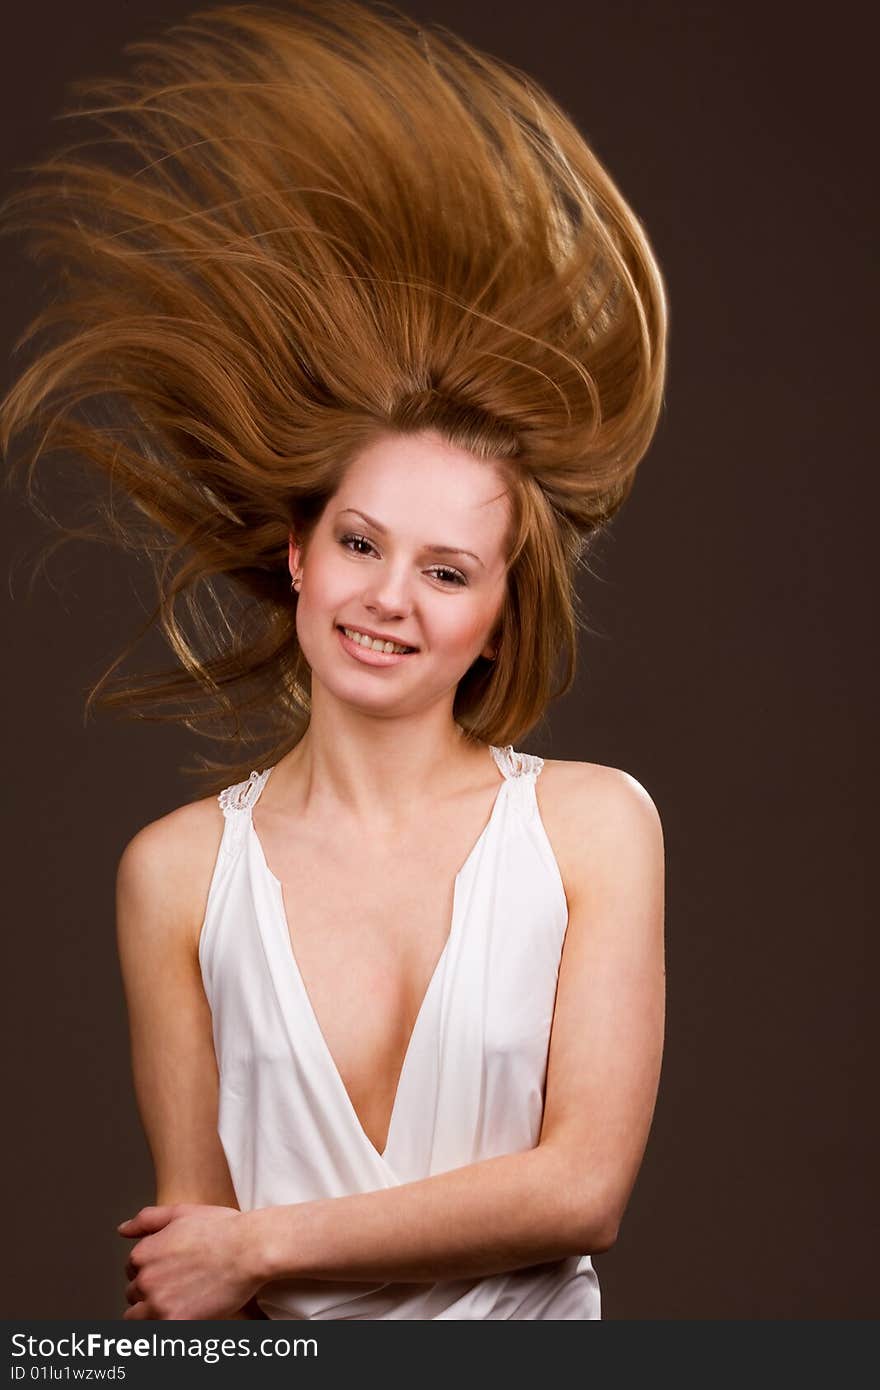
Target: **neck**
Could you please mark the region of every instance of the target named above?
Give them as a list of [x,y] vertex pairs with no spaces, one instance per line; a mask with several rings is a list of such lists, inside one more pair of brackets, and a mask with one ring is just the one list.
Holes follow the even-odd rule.
[[490,760],[485,745],[470,738],[448,714],[429,716],[422,710],[416,718],[384,718],[364,716],[359,710],[330,715],[321,700],[314,701],[309,727],[295,749],[283,759],[273,775],[275,797],[304,807],[318,798],[359,819],[401,824],[409,813],[423,810],[426,799],[456,790],[473,769],[490,775]]

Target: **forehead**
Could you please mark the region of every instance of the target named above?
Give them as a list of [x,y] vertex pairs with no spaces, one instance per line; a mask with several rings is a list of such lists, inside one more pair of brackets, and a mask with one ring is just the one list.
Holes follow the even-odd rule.
[[[339,511],[348,507],[364,510],[396,533],[423,536],[428,543],[436,541],[467,546],[468,540],[481,539],[484,545],[502,541],[508,523],[510,506],[505,478],[494,462],[480,459],[430,432],[416,435],[390,435],[373,442],[352,461],[328,510],[334,518]],[[445,534],[427,535],[440,527]]]

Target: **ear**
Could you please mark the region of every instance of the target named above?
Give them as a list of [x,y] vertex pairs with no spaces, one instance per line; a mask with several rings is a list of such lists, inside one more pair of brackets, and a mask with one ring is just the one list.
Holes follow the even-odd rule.
[[481,651],[480,656],[488,660],[495,660],[497,657],[502,634],[501,629],[501,618],[497,619],[494,627],[487,639],[486,643]]
[[292,580],[301,568],[300,560],[301,556],[300,548],[291,532],[289,535],[289,548],[288,565]]

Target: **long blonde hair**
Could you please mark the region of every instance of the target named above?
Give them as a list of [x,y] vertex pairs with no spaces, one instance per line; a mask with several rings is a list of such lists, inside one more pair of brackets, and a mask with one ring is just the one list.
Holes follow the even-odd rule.
[[440,26],[423,27],[390,6],[342,0],[302,0],[297,5],[239,5],[200,11],[154,40],[131,44],[132,75],[74,84],[86,104],[63,114],[97,122],[104,138],[70,146],[36,167],[1,209],[3,230],[28,230],[32,254],[58,267],[58,291],[24,333],[33,355],[0,405],[0,440],[13,476],[23,469],[32,502],[36,465],[51,452],[84,462],[110,485],[97,530],[66,528],[64,537],[105,534],[152,559],[159,600],[138,638],[158,620],[176,658],[174,669],[139,678],[112,677],[134,642],[106,670],[86,701],[185,726],[221,743],[225,755],[194,770],[214,790],[284,756],[301,738],[310,717],[310,674],[297,642],[286,552],[290,530],[306,539],[353,457],[381,433],[430,429],[501,468],[509,482],[513,521],[497,660],[477,660],[459,683],[453,716],[467,733],[488,743],[518,743],[573,681],[579,618],[576,579],[588,543],[626,500],[662,409],[668,310],[663,280],[644,228],[569,117],[529,76],[478,51]]

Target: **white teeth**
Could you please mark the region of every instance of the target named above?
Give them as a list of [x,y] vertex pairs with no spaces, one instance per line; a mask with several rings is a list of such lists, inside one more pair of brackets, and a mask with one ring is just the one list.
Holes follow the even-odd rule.
[[412,650],[403,645],[371,638],[353,629],[345,627],[343,630],[348,638],[360,645],[373,650],[386,653],[402,653]]

